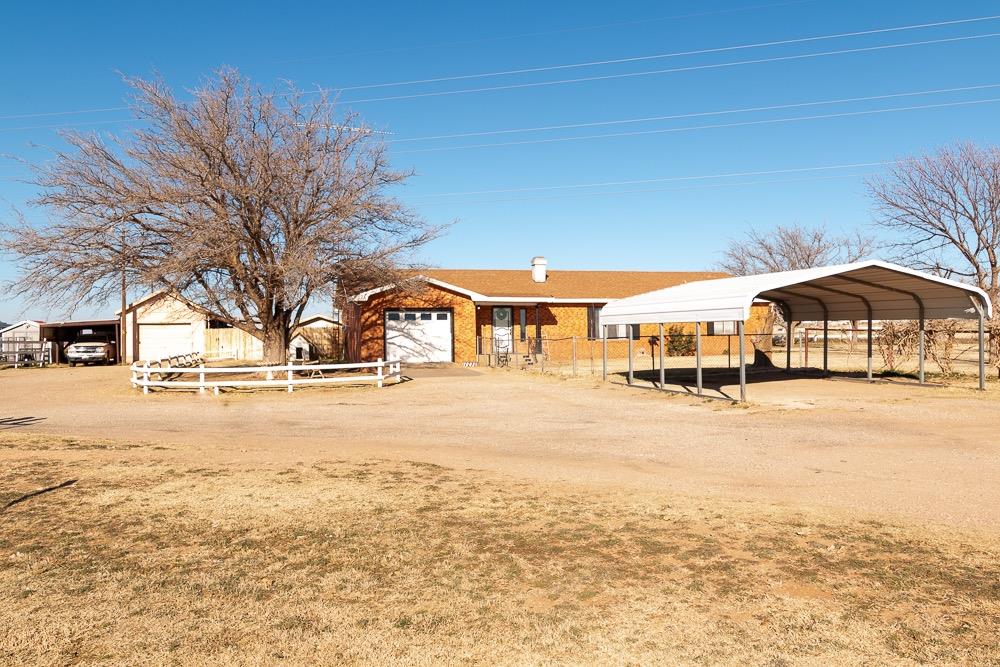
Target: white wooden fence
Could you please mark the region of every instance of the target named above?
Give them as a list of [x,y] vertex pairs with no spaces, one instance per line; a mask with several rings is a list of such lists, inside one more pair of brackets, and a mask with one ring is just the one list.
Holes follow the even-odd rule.
[[[144,394],[148,394],[150,388],[197,390],[202,393],[211,388],[217,396],[221,388],[267,388],[286,387],[290,394],[296,386],[312,386],[345,383],[374,383],[380,388],[388,381],[399,382],[401,375],[399,361],[381,360],[374,362],[335,364],[306,364],[271,366],[229,367],[206,367],[203,359],[192,354],[154,362],[136,362],[131,365],[131,383],[134,388],[142,388]],[[340,371],[355,371],[362,369],[374,369],[374,373],[362,374],[326,375]],[[225,375],[234,374],[257,376],[264,375],[264,379],[224,379]],[[206,379],[214,375],[222,376],[219,380]],[[195,374],[198,379],[181,379]]]

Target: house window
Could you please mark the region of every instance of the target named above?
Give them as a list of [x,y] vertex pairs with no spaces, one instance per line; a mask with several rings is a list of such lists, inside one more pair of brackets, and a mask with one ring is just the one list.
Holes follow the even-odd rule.
[[522,342],[527,340],[527,327],[526,308],[519,308],[519,338]]
[[601,305],[597,304],[593,304],[588,306],[587,334],[588,338],[595,339],[601,339],[601,335],[599,319],[600,315]]
[[708,323],[708,335],[736,335],[736,322],[732,321],[718,321]]
[[630,337],[634,340],[639,340],[639,324],[633,324],[629,325],[623,324],[619,324],[617,325],[607,325],[607,339],[625,339]]

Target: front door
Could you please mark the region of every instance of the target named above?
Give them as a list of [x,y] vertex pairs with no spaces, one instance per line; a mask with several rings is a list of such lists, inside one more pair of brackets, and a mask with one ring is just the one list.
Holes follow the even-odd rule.
[[510,352],[512,343],[512,307],[493,307],[493,335],[496,352]]

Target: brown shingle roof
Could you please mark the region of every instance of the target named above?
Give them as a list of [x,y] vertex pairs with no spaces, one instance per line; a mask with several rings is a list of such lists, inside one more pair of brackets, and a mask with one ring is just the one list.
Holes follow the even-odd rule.
[[490,297],[529,297],[569,299],[576,298],[598,300],[620,298],[695,281],[727,277],[728,274],[716,272],[597,271],[549,270],[545,283],[537,283],[532,280],[530,270],[491,270],[429,269],[420,271],[421,275]]

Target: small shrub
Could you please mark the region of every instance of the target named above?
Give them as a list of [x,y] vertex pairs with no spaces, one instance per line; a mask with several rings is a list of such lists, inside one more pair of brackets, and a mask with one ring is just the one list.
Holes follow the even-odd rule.
[[669,356],[689,356],[694,354],[695,346],[694,335],[685,332],[683,326],[679,325],[671,325],[667,330],[667,339],[666,346]]

